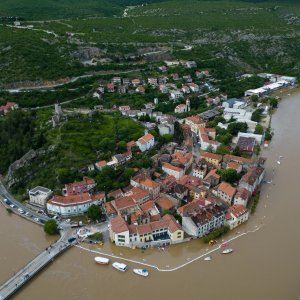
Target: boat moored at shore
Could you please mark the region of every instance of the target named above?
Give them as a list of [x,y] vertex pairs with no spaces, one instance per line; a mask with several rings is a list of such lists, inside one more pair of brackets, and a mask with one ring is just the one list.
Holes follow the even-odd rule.
[[145,277],[147,277],[149,274],[148,270],[144,269],[133,269],[133,272],[138,275]]
[[94,258],[95,262],[98,264],[106,265],[109,264],[109,259],[107,258],[105,258],[98,256]]
[[123,264],[124,263],[114,262],[112,265],[114,268],[120,271],[125,272],[127,269],[127,265]]
[[233,249],[229,248],[228,248],[224,250],[223,249],[222,254],[229,254],[233,252]]

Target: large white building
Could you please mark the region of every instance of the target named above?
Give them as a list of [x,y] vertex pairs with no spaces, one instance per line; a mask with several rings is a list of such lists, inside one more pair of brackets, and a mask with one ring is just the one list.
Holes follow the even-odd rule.
[[52,190],[49,189],[44,187],[38,186],[29,191],[29,201],[31,204],[43,207],[45,206],[47,201],[52,194]]
[[94,204],[99,205],[105,201],[105,193],[100,193],[95,195],[91,195],[88,193],[84,193],[75,195],[67,196],[55,196],[48,201],[47,206],[47,210],[49,214],[60,215],[64,217],[84,214],[90,206]]
[[153,135],[148,133],[149,134],[145,134],[143,137],[139,138],[136,144],[142,152],[144,152],[150,149],[154,146],[155,140]]

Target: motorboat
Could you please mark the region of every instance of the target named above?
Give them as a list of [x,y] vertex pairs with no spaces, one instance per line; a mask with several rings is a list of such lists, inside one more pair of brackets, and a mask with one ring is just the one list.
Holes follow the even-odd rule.
[[229,254],[233,252],[233,249],[229,248],[228,248],[224,250],[223,249],[222,254]]
[[114,268],[120,271],[125,272],[127,269],[127,265],[123,264],[124,263],[114,262],[112,265]]
[[282,163],[279,161],[277,161],[277,164],[280,165]]
[[138,275],[145,277],[147,277],[149,274],[148,270],[144,269],[133,269],[133,272]]
[[97,264],[101,264],[105,265],[109,263],[109,259],[107,258],[102,257],[98,256],[94,258],[94,259]]
[[209,256],[208,256],[204,258],[204,261],[211,261],[213,259]]

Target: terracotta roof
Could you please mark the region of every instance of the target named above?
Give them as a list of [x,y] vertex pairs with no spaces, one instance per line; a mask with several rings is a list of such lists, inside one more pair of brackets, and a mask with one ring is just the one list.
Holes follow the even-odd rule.
[[233,197],[234,196],[236,192],[236,188],[235,188],[228,183],[227,182],[223,182],[219,185],[218,190],[220,191],[231,197]]
[[149,134],[147,134],[140,138],[138,140],[139,143],[144,144],[148,142],[153,139],[154,139],[154,136],[153,135],[148,133]]
[[154,209],[155,203],[153,200],[150,200],[142,204],[140,204],[140,208],[145,212],[146,212],[152,209],[153,207]]
[[95,184],[95,183],[94,179],[84,176],[82,181],[78,182],[69,183],[65,185],[66,189],[72,189],[78,186],[82,186]]
[[84,193],[80,194],[67,196],[58,196],[56,195],[51,198],[48,202],[50,204],[60,206],[75,206],[85,204],[92,202],[92,201],[91,197],[89,193]]
[[142,199],[150,195],[149,194],[147,191],[146,191],[140,188],[136,187],[135,187],[130,190],[131,194],[131,196],[134,200],[139,201],[137,200]]
[[247,208],[246,208],[242,205],[234,205],[230,207],[228,211],[232,214],[237,218],[238,218],[243,215],[247,213],[248,212]]
[[112,202],[108,202],[104,204],[104,206],[105,210],[108,215],[112,214],[116,214],[117,213],[115,209],[111,203]]
[[244,200],[248,200],[251,196],[251,192],[244,188],[238,188],[237,191],[236,195],[235,193],[235,198],[242,198]]
[[159,197],[156,201],[156,202],[161,209],[164,210],[169,210],[175,207],[175,205],[169,198],[165,197]]
[[218,179],[220,179],[220,175],[216,173],[217,171],[217,169],[213,169],[206,175],[205,179],[207,179],[212,176]]
[[124,192],[120,189],[116,189],[118,190],[115,190],[107,194],[109,195],[106,196],[110,197],[112,197],[116,198],[122,195],[123,193]]
[[172,233],[176,232],[178,230],[182,230],[181,226],[172,215],[167,214],[165,215],[164,215],[162,219],[168,222],[169,223],[168,226],[168,230]]
[[134,206],[135,205],[136,205],[135,201],[131,198],[133,197],[124,196],[126,197],[117,198],[119,199],[114,200],[115,206],[118,210],[123,209]]
[[150,233],[152,232],[152,228],[150,224],[151,223],[146,223],[148,224],[143,224],[139,225],[136,227],[138,234],[142,235],[140,234]]
[[233,161],[243,164],[252,164],[253,162],[253,160],[248,158],[241,157],[233,155],[226,154],[226,156],[225,154],[223,158],[225,162],[226,161]]
[[111,220],[110,222],[112,231],[115,233],[120,233],[128,231],[128,227],[125,221],[122,217],[118,216],[117,217]]
[[155,189],[160,186],[159,185],[159,184],[152,180],[148,178],[145,181],[141,182],[141,185],[151,189]]
[[106,160],[101,160],[103,161],[96,162],[96,166],[102,167],[106,166],[107,162]]
[[254,185],[256,181],[260,176],[263,173],[264,169],[260,167],[253,167],[255,168],[250,168],[245,175],[241,178],[241,182],[245,182],[250,185]]
[[163,163],[163,168],[169,169],[174,171],[177,172],[182,172],[183,170],[183,169],[172,165],[168,163]]
[[188,117],[185,119],[195,124],[201,124],[205,123],[201,117],[199,116],[192,116]]
[[231,163],[230,161],[227,165],[227,168],[229,168],[237,170],[242,166],[238,163],[233,161]]
[[208,158],[220,161],[222,160],[222,155],[220,155],[208,152],[204,152],[201,156],[201,158]]
[[94,200],[103,199],[105,198],[105,193],[103,192],[98,192],[100,193],[96,193],[92,195],[92,199]]

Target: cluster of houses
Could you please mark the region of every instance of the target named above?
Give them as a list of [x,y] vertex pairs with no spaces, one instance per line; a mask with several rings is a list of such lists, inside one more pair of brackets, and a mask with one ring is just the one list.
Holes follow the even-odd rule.
[[[257,160],[230,155],[220,155],[204,152],[198,162],[194,161],[192,154],[182,147],[174,146],[173,154],[163,154],[158,159],[158,163],[162,166],[163,174],[154,174],[154,181],[145,170],[132,178],[129,186],[123,190],[117,190],[109,195],[115,199],[104,204],[104,208],[110,222],[109,230],[111,239],[117,246],[136,247],[151,247],[179,243],[191,238],[201,237],[222,226],[227,225],[232,229],[247,221],[249,216],[248,205],[251,198],[256,192],[263,179],[265,173],[264,168],[265,159],[261,158]],[[244,175],[235,185],[222,181],[217,171],[231,168]],[[175,219],[175,215],[180,216],[182,223]]]
[[[109,222],[109,233],[111,241],[119,246],[132,247],[149,247],[180,243],[189,239],[201,237],[225,225],[232,229],[247,221],[249,216],[248,207],[262,182],[265,174],[265,158],[251,158],[256,146],[262,144],[264,135],[254,134],[257,123],[251,120],[253,110],[248,107],[247,100],[233,98],[228,100],[226,95],[219,94],[218,96],[206,96],[207,105],[217,107],[199,114],[179,120],[185,139],[182,145],[171,143],[162,147],[151,159],[153,168],[149,170],[139,169],[127,187],[112,191],[108,194],[96,192],[96,185],[93,179],[84,176],[83,181],[66,184],[61,195],[53,195],[52,191],[43,187],[37,187],[29,191],[30,203],[42,207],[46,207],[49,214],[67,217],[85,213],[92,204],[101,205]],[[192,78],[202,79],[210,76],[208,71],[196,71],[194,76],[186,75],[181,78],[175,72],[168,77],[163,75],[158,78],[150,78],[146,81],[139,79],[131,79],[115,77],[108,84],[99,86],[95,96],[99,97],[103,94],[117,92],[124,93],[128,92],[145,93],[146,84],[156,88],[162,93],[169,93],[170,99],[176,101],[191,93],[199,93],[201,88]],[[216,129],[207,127],[207,122],[222,114],[226,121],[234,119],[238,122],[245,122],[248,126],[248,132],[240,132],[232,141],[240,150],[249,154],[247,158],[229,154],[223,155],[214,153],[220,145],[216,138]],[[160,135],[173,134],[176,117],[153,111],[159,99],[154,99],[154,103],[145,103],[145,109],[133,110],[127,104],[118,108],[122,115],[135,118],[148,115],[157,122]],[[126,152],[121,154],[115,154],[110,161],[99,161],[89,168],[101,171],[103,167],[108,166],[115,168],[126,164],[132,157],[132,148],[137,146],[142,153],[154,147],[155,139],[146,129],[145,134],[136,141],[128,141]],[[260,74],[272,82],[264,90],[271,89],[270,85],[293,84],[293,79],[272,74]],[[229,169],[236,171],[240,179],[233,183],[222,180],[222,172]],[[176,106],[175,113],[182,113],[190,111],[190,101],[187,96],[185,102]],[[177,65],[177,62],[165,62],[165,64],[157,69],[164,74],[170,66]],[[196,62],[178,62],[191,69],[197,68]],[[180,89],[173,83],[168,83],[170,79],[174,82],[183,79],[184,83]],[[196,144],[200,146],[201,152],[194,154]],[[219,127],[227,129],[228,121],[224,124],[218,123]],[[256,94],[254,90],[246,92],[248,96]]]
[[111,167],[115,169],[120,166],[125,165],[128,161],[132,159],[132,147],[137,146],[141,152],[144,152],[150,150],[155,144],[155,139],[153,135],[149,133],[148,134],[148,130],[145,130],[145,134],[136,141],[131,141],[127,143],[127,149],[125,153],[117,154],[113,155],[110,162],[105,160],[99,161],[92,165],[88,166],[89,171],[97,170],[100,171],[104,168],[103,167],[107,166]]
[[[100,99],[105,93],[136,94],[145,94],[147,86],[158,91],[158,93],[164,94],[168,94],[170,101],[180,101],[192,94],[197,95],[203,94],[203,90],[216,91],[211,83],[203,79],[207,78],[211,79],[211,76],[208,70],[201,70],[194,71],[197,66],[196,61],[178,61],[178,64],[174,63],[170,65],[170,62],[165,62],[166,64],[158,67],[158,71],[163,74],[157,77],[149,77],[146,79],[137,78],[131,79],[128,78],[114,77],[107,83],[101,82],[94,93],[93,96]],[[165,74],[170,66],[175,66],[179,64],[186,68],[193,70],[188,73],[193,73],[181,76],[177,73]],[[219,95],[221,96],[211,97],[207,96],[206,99],[208,105],[218,105],[225,95]],[[178,108],[176,108],[175,112],[182,113],[188,111],[189,107],[182,105]]]
[[7,102],[6,105],[4,105],[0,106],[0,115],[5,115],[14,110],[18,109],[19,107],[17,103],[11,102]]
[[34,188],[29,191],[29,203],[40,208],[47,208],[48,213],[52,215],[58,215],[62,217],[66,217],[84,214],[92,204],[100,205],[106,201],[105,193],[98,193],[94,191],[96,185],[95,181],[91,178],[83,177],[83,181],[66,184],[62,191],[62,195],[53,195],[53,191],[49,189],[44,187],[38,186]]

